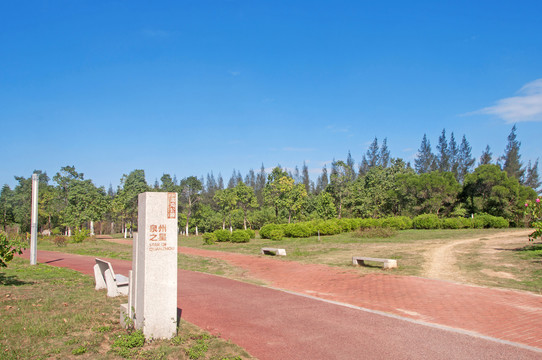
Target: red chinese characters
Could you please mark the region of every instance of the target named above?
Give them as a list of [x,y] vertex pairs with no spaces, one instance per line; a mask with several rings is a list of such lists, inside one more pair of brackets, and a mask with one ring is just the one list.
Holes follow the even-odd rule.
[[177,217],[177,194],[175,193],[168,193],[167,196],[167,218],[170,219],[176,219]]

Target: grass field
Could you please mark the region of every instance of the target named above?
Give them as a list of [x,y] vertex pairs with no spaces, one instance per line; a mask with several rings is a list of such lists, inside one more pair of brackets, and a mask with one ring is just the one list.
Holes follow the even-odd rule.
[[212,336],[189,323],[181,320],[178,335],[171,340],[157,340],[143,343],[140,332],[129,333],[119,325],[119,307],[122,302],[126,302],[126,297],[108,298],[105,291],[95,291],[93,278],[71,270],[40,264],[33,266],[28,265],[28,260],[16,258],[8,266],[0,271],[0,317],[2,321],[0,328],[0,359],[120,359],[124,358],[147,359],[250,359],[250,355],[236,345]]
[[[400,275],[424,276],[433,249],[463,239],[478,238],[482,240],[453,248],[456,272],[445,279],[480,285],[524,290],[541,293],[542,289],[542,253],[531,245],[527,240],[520,237],[515,241],[502,243],[483,240],[497,234],[514,233],[518,229],[463,229],[461,230],[409,230],[399,231],[391,237],[364,237],[364,234],[346,233],[330,236],[285,239],[278,241],[256,238],[247,243],[236,244],[227,242],[204,245],[202,236],[179,237],[179,246],[252,255],[258,255],[261,247],[276,247],[285,248],[288,254],[287,258],[277,257],[276,261],[296,261],[306,263],[315,263],[344,268],[351,267],[350,260],[353,255],[389,258],[397,259],[400,267],[393,270],[393,274]],[[38,246],[40,249],[114,258],[131,259],[131,245],[117,244],[101,240],[95,240],[77,244],[69,244],[64,247],[59,247],[48,241],[41,241]],[[179,267],[187,270],[204,272],[257,283],[257,279],[247,277],[245,271],[230,265],[222,260],[191,255],[179,254]],[[384,272],[378,267],[361,267],[356,270],[362,275],[377,272]]]

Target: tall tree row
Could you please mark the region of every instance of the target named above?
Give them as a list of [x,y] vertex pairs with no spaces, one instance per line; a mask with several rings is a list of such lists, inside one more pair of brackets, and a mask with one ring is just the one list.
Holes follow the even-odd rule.
[[[287,169],[277,166],[267,173],[262,163],[258,172],[251,169],[244,175],[235,169],[225,185],[221,173],[216,176],[211,172],[204,177],[189,176],[178,181],[175,175],[165,174],[150,187],[147,182],[144,171],[137,169],[122,176],[118,189],[98,187],[72,166],[64,166],[51,179],[44,173],[38,171],[40,183],[39,200],[39,223],[42,229],[50,229],[58,233],[68,233],[85,228],[95,228],[98,233],[121,232],[130,237],[137,227],[137,195],[146,191],[178,192],[179,196],[179,229],[186,235],[218,229],[250,228],[257,229],[267,223],[350,217],[382,217],[399,215],[412,216],[429,213],[445,216],[463,216],[484,213],[505,217],[517,225],[522,225],[523,205],[527,199],[534,199],[541,185],[538,168],[538,159],[524,166],[520,159],[520,144],[513,126],[503,155],[495,161],[489,146],[483,151],[476,169],[471,146],[463,134],[458,145],[455,135],[442,130],[434,154],[428,137],[424,134],[413,168],[401,159],[391,157],[386,138],[380,144],[376,136],[357,164],[350,150],[344,160],[334,160],[329,167],[325,164],[314,182],[310,179],[308,166],[304,162],[301,168]],[[0,191],[0,225],[3,230],[17,228],[24,232],[30,229],[30,206],[31,178],[16,177],[17,184],[13,190],[5,184]]]

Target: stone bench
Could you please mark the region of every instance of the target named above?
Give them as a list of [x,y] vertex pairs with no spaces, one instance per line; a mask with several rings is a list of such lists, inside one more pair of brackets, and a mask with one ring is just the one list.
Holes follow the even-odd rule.
[[266,255],[271,255],[286,256],[286,251],[285,249],[273,248],[261,248],[261,254]]
[[129,285],[129,278],[125,276],[118,274],[116,275],[110,262],[96,258],[96,263],[94,266],[94,272],[96,285],[95,289],[98,290],[103,289],[107,289],[107,296],[111,297],[115,297],[121,295],[128,295]]
[[365,261],[379,262],[383,263],[383,268],[386,269],[396,268],[397,266],[397,261],[393,259],[374,258],[370,257],[360,257],[354,256],[353,255],[352,260],[353,265],[365,265]]

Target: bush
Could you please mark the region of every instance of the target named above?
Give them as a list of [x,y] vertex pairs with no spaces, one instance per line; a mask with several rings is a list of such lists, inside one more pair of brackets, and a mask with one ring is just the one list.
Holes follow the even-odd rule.
[[271,234],[270,236],[271,231],[281,229],[281,226],[277,224],[267,224],[262,227],[259,232],[261,238],[264,239],[271,239]]
[[295,224],[289,224],[285,225],[283,230],[284,234],[284,236],[289,237],[297,238],[308,237],[312,235],[312,230],[310,226],[306,223],[297,223]]
[[417,216],[413,219],[413,227],[416,229],[438,229],[440,226],[440,221],[437,215],[431,214],[425,214]]
[[275,229],[270,231],[269,236],[270,239],[276,241],[281,241],[284,236],[284,232],[280,229]]
[[505,219],[502,217],[498,217],[487,214],[478,214],[480,215],[475,215],[474,218],[477,222],[481,223],[483,228],[508,228],[509,226],[509,222]]
[[369,218],[365,219],[359,219],[358,222],[358,228],[360,229],[377,227],[381,227],[382,225],[382,220],[378,219]]
[[22,251],[25,247],[21,241],[17,240],[9,240],[6,234],[0,231],[0,267],[7,267],[7,263],[13,259],[14,254],[22,254]]
[[231,234],[229,230],[224,230],[220,229],[222,230],[216,230],[212,233],[216,236],[216,241],[221,242],[226,242],[231,240]]
[[80,243],[87,239],[89,237],[90,233],[91,232],[87,229],[84,229],[80,230],[76,230],[74,234],[71,237],[71,242],[76,243]]
[[338,234],[342,231],[338,224],[336,220],[327,220],[325,221],[319,222],[315,227],[317,232],[318,230],[320,234],[321,235],[331,235]]
[[492,224],[492,227],[497,228],[507,228],[510,226],[509,221],[502,217],[494,217]]
[[249,234],[249,238],[251,239],[255,239],[256,233],[254,230],[250,229],[246,229],[245,232],[247,232]]
[[61,247],[66,246],[67,242],[66,238],[63,236],[55,236],[52,241],[56,246]]
[[461,218],[446,218],[448,219],[443,219],[441,222],[441,227],[444,229],[460,229],[465,227],[463,223]]
[[247,231],[243,230],[234,230],[231,236],[231,242],[236,243],[245,243],[250,241],[250,235]]
[[398,230],[404,230],[411,229],[413,225],[413,221],[409,218],[404,216],[396,216],[394,217],[390,217],[383,219],[381,223],[382,227],[395,229]]
[[215,234],[211,232],[212,233],[204,233],[202,236],[204,245],[213,245],[217,240],[217,238]]

